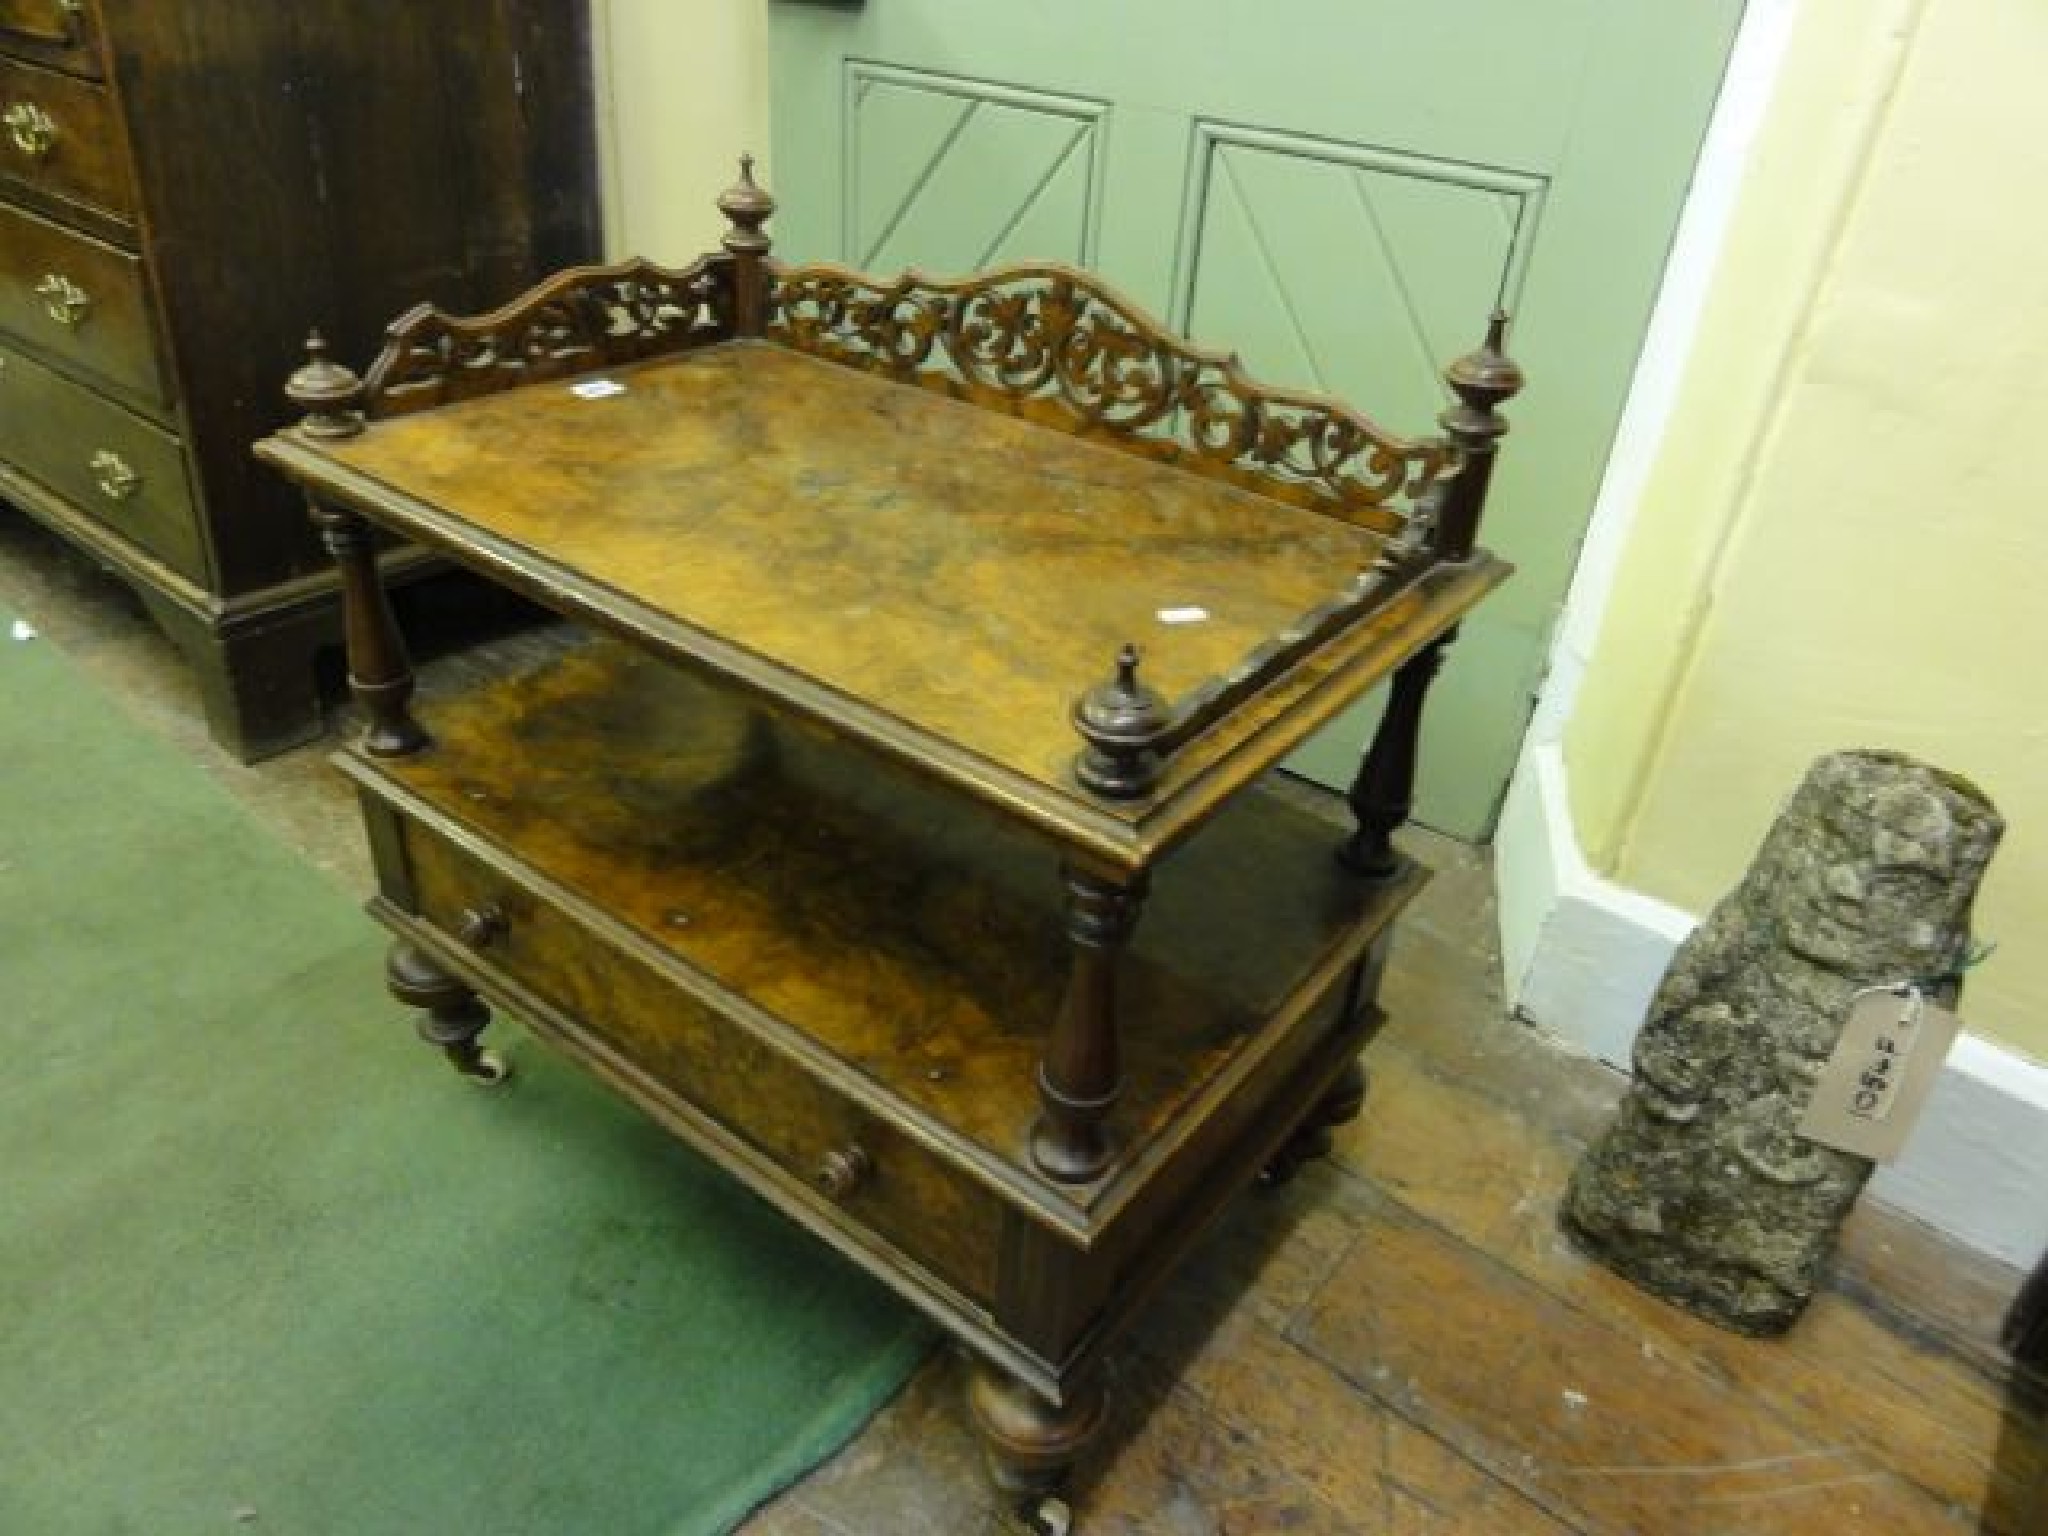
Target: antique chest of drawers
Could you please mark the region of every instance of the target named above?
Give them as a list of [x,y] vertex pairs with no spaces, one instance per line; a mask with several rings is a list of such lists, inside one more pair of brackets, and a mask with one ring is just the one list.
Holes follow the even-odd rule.
[[[291,363],[291,336],[317,326],[349,349],[369,349],[389,316],[417,298],[482,308],[522,290],[541,272],[593,256],[599,244],[587,36],[581,4],[486,0],[392,7],[240,0],[181,6],[153,0],[0,0],[0,501],[48,525],[127,583],[190,661],[213,733],[242,757],[260,756],[316,734],[321,720],[315,660],[341,638],[335,580],[292,495],[248,459],[248,443],[282,419],[274,378]],[[384,558],[396,578],[433,569],[417,552],[394,547]]]
[[[378,878],[370,910],[396,935],[386,974],[426,1038],[472,1078],[505,1075],[479,1039],[494,1001],[950,1330],[978,1360],[970,1402],[993,1475],[1044,1531],[1068,1528],[1057,1488],[1102,1420],[1102,1357],[1225,1202],[1260,1175],[1283,1176],[1364,1103],[1358,1055],[1380,1021],[1377,984],[1395,919],[1426,878],[1389,840],[1407,814],[1424,693],[1458,622],[1508,574],[1475,540],[1506,399],[1520,386],[1497,318],[1482,349],[1451,366],[1443,436],[1405,439],[1326,399],[1259,387],[1229,359],[1171,336],[1085,272],[1034,264],[943,282],[769,262],[766,195],[746,175],[721,203],[733,223],[722,251],[681,272],[637,265],[569,270],[487,317],[408,313],[364,379],[317,352],[291,383],[307,418],[257,451],[305,489],[346,583],[352,679],[369,728],[337,761],[359,790]],[[412,714],[410,668],[373,559],[374,525],[473,566],[578,620],[580,641]],[[1271,770],[1292,747],[1381,680],[1389,701],[1350,798],[1358,828],[1347,837],[1274,786]]]

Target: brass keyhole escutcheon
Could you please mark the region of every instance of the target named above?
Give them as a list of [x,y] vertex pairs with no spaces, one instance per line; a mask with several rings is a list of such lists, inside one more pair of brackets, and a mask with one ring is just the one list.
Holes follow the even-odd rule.
[[132,498],[140,489],[143,479],[116,453],[110,450],[100,450],[93,455],[89,462],[89,466],[101,494],[110,501],[121,502]]
[[32,160],[45,160],[56,146],[59,136],[58,124],[48,112],[34,103],[18,102],[8,107],[0,117],[12,146]]
[[75,283],[60,274],[48,273],[38,282],[34,291],[43,302],[45,311],[52,320],[61,325],[74,328],[82,324],[90,310],[92,302],[89,294]]
[[814,1177],[817,1187],[831,1199],[842,1203],[851,1197],[872,1175],[874,1167],[872,1156],[857,1143],[850,1143],[845,1147],[829,1152],[822,1161]]

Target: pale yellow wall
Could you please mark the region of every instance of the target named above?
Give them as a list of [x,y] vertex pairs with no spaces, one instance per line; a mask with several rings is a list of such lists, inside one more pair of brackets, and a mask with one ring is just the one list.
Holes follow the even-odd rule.
[[642,256],[671,265],[683,264],[715,246],[724,227],[714,201],[735,180],[739,153],[750,150],[757,158],[757,175],[770,186],[766,0],[598,0],[594,10],[608,250],[613,257]]
[[1965,1010],[1972,1029],[2048,1058],[2048,591],[2048,420],[2048,132],[2041,75],[2048,56],[2048,7],[2035,0],[1806,0],[1669,429],[1565,743],[1576,820],[1591,860],[1623,883],[1701,913],[1736,879],[1775,810],[1815,754],[1852,745],[1896,746],[1968,775],[1988,791],[2012,823],[1979,906],[1978,929],[2002,947],[1970,983]]

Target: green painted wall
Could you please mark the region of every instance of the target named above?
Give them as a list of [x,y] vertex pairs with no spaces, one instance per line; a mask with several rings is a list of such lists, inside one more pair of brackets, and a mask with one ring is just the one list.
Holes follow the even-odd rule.
[[[1336,393],[1404,432],[1429,432],[1444,400],[1437,369],[1479,339],[1487,311],[1503,300],[1518,314],[1512,347],[1533,381],[1514,418],[1485,540],[1520,568],[1508,591],[1468,625],[1436,690],[1426,735],[1422,820],[1467,837],[1487,832],[1518,745],[1736,22],[1741,0],[1692,0],[1651,8],[1613,0],[1489,0],[1452,8],[1376,0],[1290,0],[1254,7],[1223,0],[1038,0],[879,0],[864,6],[770,5],[770,78],[780,253],[889,270],[912,264],[940,274],[1028,256],[1091,264],[1197,339],[1235,348],[1262,377]],[[1330,783],[1349,777],[1372,705],[1298,755],[1297,767]]]

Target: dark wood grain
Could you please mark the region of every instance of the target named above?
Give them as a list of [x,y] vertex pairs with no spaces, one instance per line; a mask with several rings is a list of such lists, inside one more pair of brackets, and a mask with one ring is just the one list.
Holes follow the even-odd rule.
[[179,441],[167,429],[19,352],[0,343],[0,460],[13,464],[59,494],[117,538],[127,540],[196,584],[207,580],[206,552],[199,534]]
[[97,78],[103,72],[97,0],[0,0],[0,50],[64,71]]
[[135,220],[135,195],[122,131],[111,96],[100,84],[0,57],[0,184],[28,203],[77,218],[89,228],[131,234]]
[[[555,267],[594,258],[600,246],[586,8],[543,0],[461,0],[368,12],[343,0],[166,5],[150,0],[0,0],[0,116],[17,97],[52,115],[59,135],[47,155],[20,153],[0,126],[0,337],[124,406],[149,413],[179,444],[187,527],[132,540],[94,504],[22,461],[0,466],[34,487],[11,500],[69,539],[81,524],[190,656],[222,739],[242,756],[280,748],[321,729],[314,657],[340,640],[337,581],[296,494],[249,460],[248,443],[293,416],[277,390],[309,328],[323,327],[343,356],[366,360],[391,317],[426,299],[469,312],[503,302]],[[50,322],[34,289],[50,274],[77,284],[92,306],[76,328]],[[158,578],[162,561],[175,562],[177,582]]]
[[[141,261],[128,252],[34,214],[0,203],[0,328],[60,366],[88,376],[135,407],[162,409],[168,402],[171,387],[159,355],[155,317]],[[64,285],[70,300],[52,296],[51,285]]]
[[[593,166],[584,163],[547,190],[545,211],[528,207],[537,190],[524,175],[485,182],[530,136],[556,136],[568,147],[590,143],[586,26],[582,6],[499,0],[389,9],[368,26],[359,7],[334,0],[189,8],[134,0],[106,0],[107,39],[152,231],[154,275],[182,384],[196,480],[208,509],[221,591],[237,593],[322,569],[325,559],[294,498],[248,459],[247,444],[289,418],[279,390],[309,327],[322,327],[340,357],[366,359],[388,320],[422,299],[473,310],[505,300],[557,263],[589,257],[599,244]],[[516,76],[530,51],[539,75],[529,91]]]

